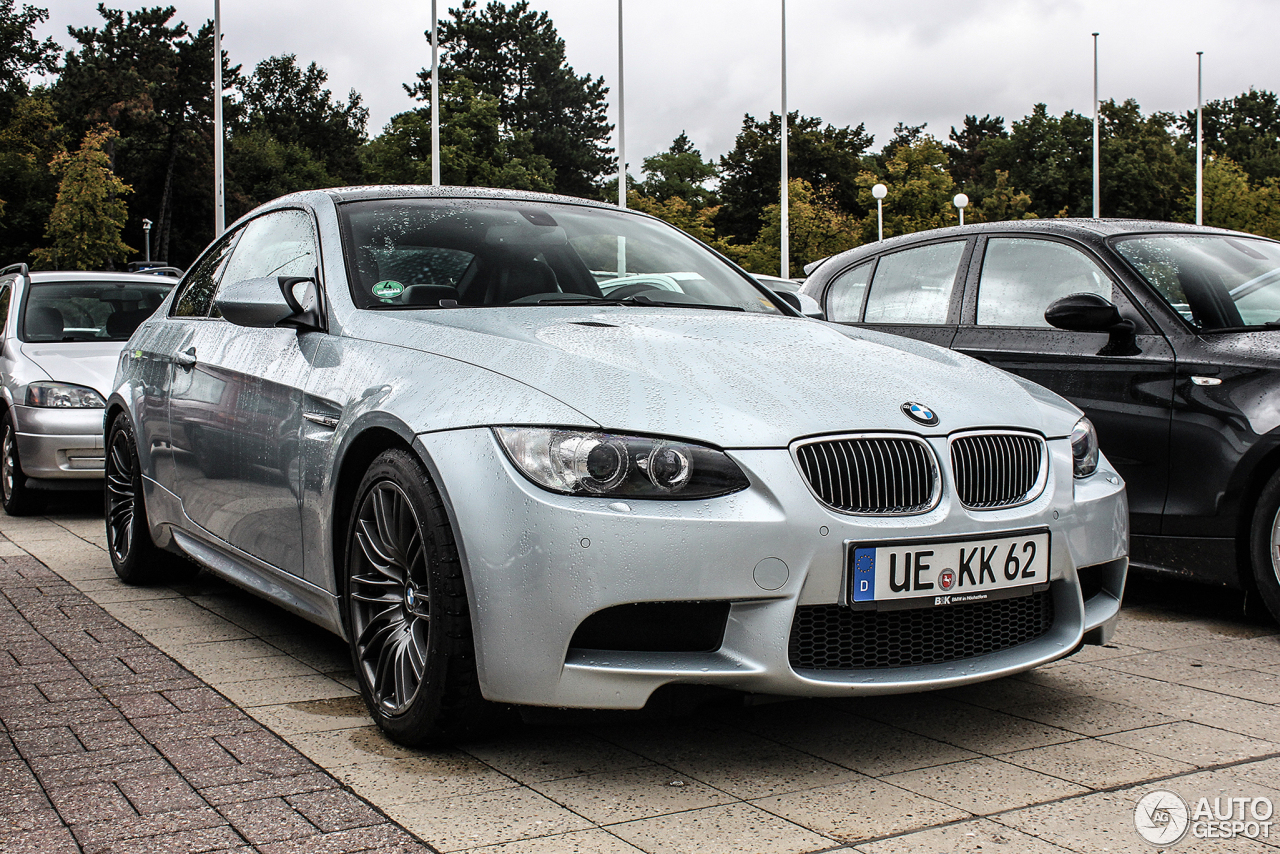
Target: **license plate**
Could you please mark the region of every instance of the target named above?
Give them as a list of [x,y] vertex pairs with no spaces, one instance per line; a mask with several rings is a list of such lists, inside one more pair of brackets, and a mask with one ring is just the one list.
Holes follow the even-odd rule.
[[847,545],[848,604],[855,608],[885,610],[955,605],[1024,596],[1047,588],[1049,580],[1050,535],[1047,529],[950,540],[869,543],[851,542]]

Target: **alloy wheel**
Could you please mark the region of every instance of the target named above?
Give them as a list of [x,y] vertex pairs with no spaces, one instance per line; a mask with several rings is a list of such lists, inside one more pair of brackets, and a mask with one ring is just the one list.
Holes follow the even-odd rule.
[[1274,574],[1277,584],[1280,584],[1280,511],[1278,511],[1271,525],[1270,544],[1269,553],[1272,572]]
[[365,683],[383,713],[394,717],[408,709],[421,684],[426,665],[431,608],[427,558],[420,523],[407,495],[396,483],[383,479],[367,491],[356,520],[349,590],[355,649]]
[[122,429],[114,434],[106,463],[106,518],[109,547],[116,560],[122,562],[128,558],[132,547],[136,501],[132,451],[128,436]]
[[0,449],[0,488],[3,492],[3,499],[9,501],[14,493],[15,475],[17,467],[15,458],[16,444],[13,430],[6,424],[3,429],[3,440]]

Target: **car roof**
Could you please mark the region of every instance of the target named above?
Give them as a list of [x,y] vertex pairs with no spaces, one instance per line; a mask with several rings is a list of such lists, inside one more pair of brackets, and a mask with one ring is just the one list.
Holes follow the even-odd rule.
[[[525,191],[472,187],[416,185],[373,185],[327,189],[323,191],[338,203],[354,201],[406,198],[478,199],[524,201],[580,205],[610,210],[617,210],[617,205],[571,196]],[[290,197],[285,197],[275,202],[282,202]]]
[[1043,219],[1011,220],[972,224],[920,231],[862,245],[806,266],[806,272],[812,274],[837,259],[843,263],[869,255],[926,240],[967,237],[977,234],[997,232],[1023,232],[1043,234],[1055,234],[1089,242],[1095,242],[1118,235],[1152,233],[1192,233],[1241,236],[1257,238],[1259,236],[1220,228],[1182,223],[1135,219],[1047,218]]
[[100,282],[104,281],[142,284],[149,283],[176,283],[179,277],[171,274],[143,273],[133,273],[110,271],[32,271],[28,274],[33,283],[60,282]]

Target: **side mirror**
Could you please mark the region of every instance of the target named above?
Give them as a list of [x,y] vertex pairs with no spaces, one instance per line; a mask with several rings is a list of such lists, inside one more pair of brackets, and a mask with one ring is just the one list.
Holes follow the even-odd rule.
[[804,316],[813,319],[825,319],[820,304],[812,297],[803,293],[779,290],[774,290],[773,295]]
[[1114,304],[1100,295],[1089,293],[1079,293],[1060,298],[1049,305],[1044,313],[1045,320],[1054,327],[1070,331],[1085,332],[1099,332],[1132,334],[1136,328],[1134,322],[1123,318]]
[[224,318],[235,325],[256,328],[289,327],[306,330],[323,328],[318,287],[313,279],[304,277],[263,277],[222,284],[214,302]]

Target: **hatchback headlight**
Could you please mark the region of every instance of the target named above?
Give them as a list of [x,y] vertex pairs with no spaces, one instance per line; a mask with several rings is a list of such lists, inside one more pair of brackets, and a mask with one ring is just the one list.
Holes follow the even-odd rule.
[[52,408],[105,408],[105,402],[99,393],[90,388],[58,382],[35,382],[28,385],[26,395],[26,405],[35,407]]
[[750,483],[739,467],[721,451],[679,440],[551,428],[501,427],[493,429],[502,447],[518,469],[535,484],[558,493],[653,499],[692,499],[718,496],[745,489]]
[[1095,429],[1088,417],[1082,417],[1075,425],[1071,434],[1071,444],[1073,459],[1074,477],[1081,478],[1089,476],[1096,471],[1099,460],[1099,448]]

